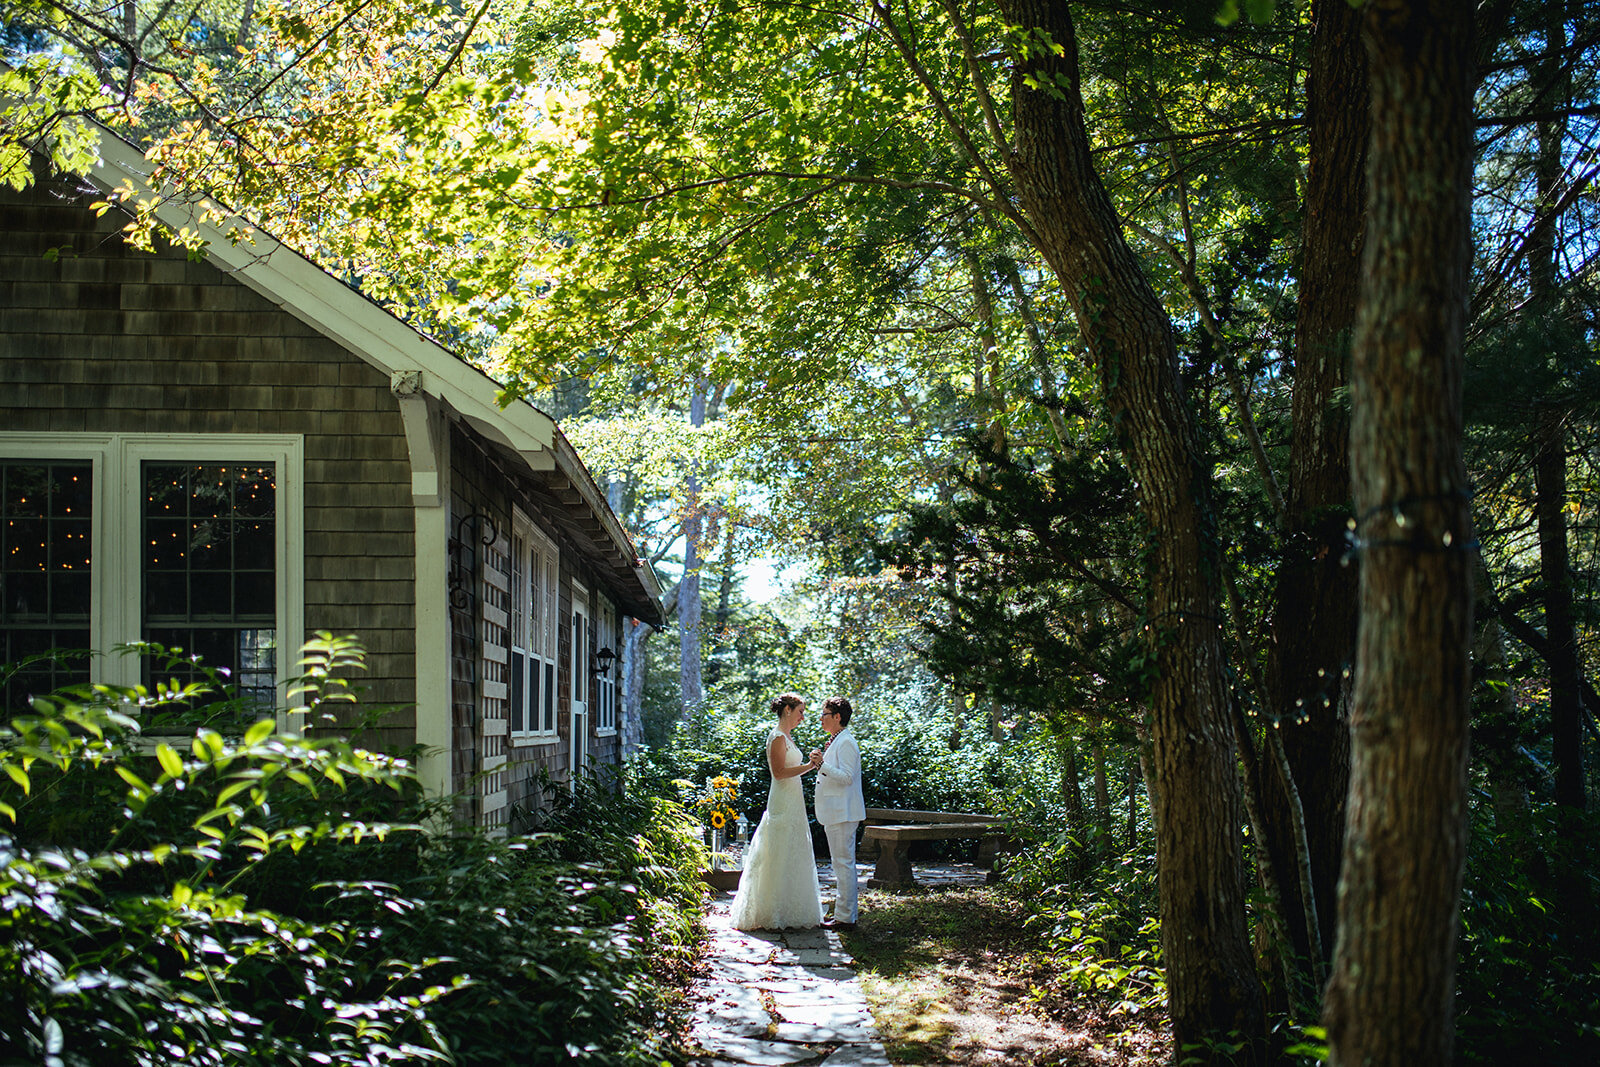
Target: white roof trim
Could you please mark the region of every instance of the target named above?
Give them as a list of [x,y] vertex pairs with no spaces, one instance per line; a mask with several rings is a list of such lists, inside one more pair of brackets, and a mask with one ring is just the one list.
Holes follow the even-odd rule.
[[[194,202],[158,195],[148,183],[149,163],[135,146],[108,131],[102,131],[98,161],[91,172],[95,182],[109,192],[131,183],[137,197],[157,199],[156,217],[175,232],[186,229],[201,234],[208,258],[275,305],[326,335],[389,377],[401,370],[422,370],[422,390],[445,400],[462,414],[493,425],[518,452],[531,453],[552,448],[556,435],[555,420],[527,403],[514,403],[502,409],[497,400],[499,388],[491,379],[354,290],[305,257],[243,219],[232,215],[223,226],[201,219],[201,212]],[[238,226],[255,237],[235,244],[229,231]]]
[[[523,401],[501,407],[498,383],[247,220],[231,214],[221,224],[203,219],[201,205],[187,198],[161,196],[149,184],[150,163],[136,146],[102,126],[98,159],[89,174],[106,193],[130,185],[136,197],[156,200],[156,217],[175,232],[186,230],[200,234],[208,259],[273,304],[331,339],[394,381],[398,372],[421,371],[420,390],[443,401],[480,433],[509,447],[534,471],[562,469],[624,558],[635,552],[630,539],[585,467],[550,416]],[[632,573],[659,611],[661,592],[652,568],[643,560],[633,559]],[[235,228],[249,233],[253,239],[235,242]]]

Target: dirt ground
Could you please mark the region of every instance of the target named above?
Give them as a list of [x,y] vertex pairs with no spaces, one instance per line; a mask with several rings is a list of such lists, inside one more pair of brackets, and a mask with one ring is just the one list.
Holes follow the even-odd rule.
[[955,887],[931,890],[869,891],[862,900],[862,921],[857,930],[842,935],[845,947],[857,960],[862,984],[891,1061],[897,1064],[947,1064],[962,1067],[1017,1065],[1060,1067],[1146,1067],[1169,1062],[1171,1046],[1164,1018],[1147,1011],[1137,1014],[1113,1013],[1111,1001],[1059,989],[1054,966],[1039,950],[1034,935],[1024,928],[1022,907],[988,887]]

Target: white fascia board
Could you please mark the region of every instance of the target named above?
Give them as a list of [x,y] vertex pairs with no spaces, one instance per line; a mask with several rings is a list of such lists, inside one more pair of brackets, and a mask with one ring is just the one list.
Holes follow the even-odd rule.
[[[202,219],[198,204],[156,193],[148,184],[149,163],[135,146],[108,131],[101,131],[100,160],[91,171],[96,183],[109,192],[131,183],[136,198],[157,198],[156,216],[175,231],[187,228],[202,235],[206,257],[281,309],[301,319],[389,377],[401,370],[422,369],[424,391],[448,401],[458,412],[495,424],[519,452],[536,452],[552,448],[557,430],[552,418],[520,401],[502,409],[497,400],[499,388],[491,379],[343,283],[317,265],[245,220],[232,215],[223,226]],[[236,243],[226,228],[239,227],[252,236]]]
[[632,570],[650,599],[662,610],[660,585],[649,562],[638,555],[630,537],[613,511],[592,475],[565,436],[558,433],[558,445],[555,450],[556,466],[577,489],[622,556],[633,561]]

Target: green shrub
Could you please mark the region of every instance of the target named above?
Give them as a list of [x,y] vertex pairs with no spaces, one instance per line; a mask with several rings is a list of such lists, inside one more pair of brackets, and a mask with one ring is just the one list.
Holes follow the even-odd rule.
[[[1459,1058],[1468,1063],[1537,1062],[1550,1065],[1591,1064],[1600,1060],[1600,950],[1600,820],[1591,814],[1560,821],[1551,807],[1536,808],[1519,818],[1497,822],[1489,804],[1480,804],[1474,812],[1463,898],[1461,948],[1457,977],[1456,1023]],[[1565,914],[1556,878],[1564,874],[1574,880],[1567,889],[1577,906]]]
[[1166,986],[1160,943],[1159,907],[1155,855],[1133,849],[1120,855],[1080,841],[1063,830],[1051,839],[1039,841],[1006,865],[1007,884],[1030,905],[1029,927],[1038,931],[1041,949],[1060,963],[1060,982],[1068,989],[1099,994],[1110,1002],[1114,1013],[1166,1009]]
[[[405,761],[361,751],[341,740],[276,736],[268,720],[231,739],[204,728],[182,745],[149,745],[128,709],[206,700],[212,691],[204,682],[159,694],[84,686],[39,701],[0,736],[0,880],[0,1059],[53,1064],[306,1064],[570,1062],[630,1066],[661,1062],[652,1028],[666,1005],[656,973],[685,964],[694,940],[703,893],[693,875],[699,861],[684,812],[669,803],[587,782],[536,835],[500,841],[472,831],[428,833],[450,802],[424,800]],[[352,641],[322,636],[307,649],[310,708],[344,693],[335,672],[360,659]]]
[[[868,705],[858,704],[850,725],[862,748],[864,797],[867,807],[1007,813],[1019,806],[1018,794],[1053,790],[1060,770],[1052,749],[1027,735],[1002,743],[990,739],[986,718],[975,711],[958,723],[949,711],[888,703]],[[700,783],[718,774],[741,780],[738,808],[754,819],[765,807],[770,780],[763,743],[774,723],[766,708],[726,703],[716,692],[704,707],[687,713],[675,726],[671,741],[653,756],[662,776]],[[796,737],[803,750],[822,744],[825,738],[813,709]],[[808,795],[814,780],[805,778]]]

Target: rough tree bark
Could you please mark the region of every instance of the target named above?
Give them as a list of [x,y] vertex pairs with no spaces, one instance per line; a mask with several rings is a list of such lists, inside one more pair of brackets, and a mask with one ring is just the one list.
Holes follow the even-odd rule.
[[[1268,712],[1279,717],[1284,752],[1303,808],[1316,913],[1323,952],[1331,952],[1349,770],[1349,670],[1355,655],[1358,567],[1345,562],[1346,523],[1350,516],[1349,415],[1340,397],[1346,381],[1366,222],[1365,163],[1369,129],[1366,61],[1356,12],[1346,0],[1316,0],[1307,92],[1309,168],[1303,228],[1293,373],[1291,450],[1284,557],[1277,574],[1266,674]],[[1302,884],[1289,874],[1296,869],[1290,785],[1277,771],[1265,775],[1266,843],[1275,869],[1283,874],[1284,908],[1296,957],[1306,959],[1315,940],[1295,917],[1305,914]]]
[[1220,571],[1207,470],[1183,394],[1172,325],[1131,250],[1092,160],[1083,111],[1074,25],[1067,5],[1040,0],[1000,0],[1000,10],[1032,43],[1013,68],[1012,98],[1015,144],[1007,162],[1032,239],[1060,282],[1078,320],[1154,540],[1148,609],[1150,650],[1155,660],[1150,723],[1155,772],[1161,786],[1156,806],[1162,930],[1173,1032],[1179,1047],[1197,1046],[1203,1056],[1209,1039],[1242,1034],[1252,1055],[1263,1032],[1263,1006],[1245,921],[1240,805],[1222,648]]
[[1473,8],[1451,0],[1372,0],[1363,11],[1373,118],[1368,164],[1369,222],[1352,364],[1351,471],[1361,549],[1360,616],[1352,714],[1351,790],[1338,907],[1338,939],[1324,1009],[1332,1065],[1443,1067],[1451,1062],[1453,995],[1461,887],[1467,834],[1465,811],[1474,544],[1461,445],[1461,384],[1470,256],[1473,63]]
[[732,616],[733,589],[736,573],[736,529],[731,517],[724,513],[722,517],[723,527],[723,554],[718,576],[718,593],[712,638],[712,658],[706,669],[711,683],[714,687],[722,676],[725,655],[730,648],[729,628]]
[[630,755],[643,744],[643,715],[642,706],[647,664],[645,641],[656,629],[651,625],[630,617],[624,623],[623,665],[621,682],[623,697],[624,722],[630,724],[624,756]]

